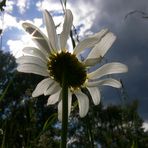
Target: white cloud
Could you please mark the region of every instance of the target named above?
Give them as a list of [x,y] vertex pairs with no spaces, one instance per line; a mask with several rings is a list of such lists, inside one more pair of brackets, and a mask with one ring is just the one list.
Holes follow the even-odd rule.
[[30,35],[26,34],[20,34],[20,40],[9,40],[8,39],[7,44],[9,47],[10,51],[14,57],[15,56],[17,58],[23,55],[22,49],[27,46],[31,46],[32,47],[33,46],[34,48],[35,45],[32,41],[30,37]]
[[[72,2],[74,1],[68,1],[67,4],[67,9],[71,9],[74,16],[74,20],[73,25],[74,23],[75,27],[82,26],[80,29],[79,36],[83,36],[87,35],[91,33],[90,28],[92,27],[92,23],[93,24],[97,13],[95,13],[95,7],[91,1],[85,2],[87,1],[78,1]],[[36,6],[39,12],[40,11],[46,9],[49,11],[62,11],[62,7],[60,2],[59,1],[47,0],[39,0],[36,4]],[[59,17],[54,17],[54,21],[57,22],[59,22],[56,20],[59,20]],[[55,24],[57,24],[56,22]]]
[[19,21],[17,21],[16,17],[9,14],[10,13],[6,13],[5,12],[4,17],[1,21],[0,19],[0,24],[2,24],[3,30],[8,29],[8,28],[11,29],[13,27],[20,29],[21,27],[21,25]]
[[6,7],[4,8],[5,10],[5,12],[7,12],[11,13],[13,10],[13,8],[15,4],[14,0],[7,0],[6,3]]
[[74,6],[72,2],[68,4],[67,5],[68,8],[72,10],[74,17],[74,24],[76,27],[82,25],[82,27],[80,29],[79,35],[81,36],[85,36],[89,34],[90,32],[91,34],[91,30],[90,30],[94,22],[95,18],[95,13],[96,15],[95,11],[94,6],[91,2],[92,1],[87,2],[83,1],[77,1]]
[[[10,51],[14,57],[15,56],[17,58],[23,55],[22,49],[27,46],[35,47],[36,46],[32,40],[31,41],[31,36],[27,33],[24,31],[24,33],[17,34],[17,38],[19,38],[19,40],[16,40],[10,39],[7,41],[7,45],[9,46]],[[26,20],[25,23],[26,21],[35,25],[36,26],[41,28],[40,29],[46,34],[47,34],[45,30],[46,30],[44,26],[44,28],[42,27],[39,27],[44,23],[43,22],[41,18],[36,18],[32,21],[30,20]],[[20,26],[19,30],[20,29],[23,31],[22,25],[20,25],[25,21],[20,21],[19,23],[18,21],[18,25]]]
[[30,4],[30,0],[17,0],[16,5],[18,8],[20,13],[22,14],[29,8]]
[[36,4],[37,9],[40,11],[41,11],[45,9],[47,9],[49,11],[54,11],[52,10],[57,11],[58,11],[62,9],[61,4],[60,6],[60,1],[46,0],[39,0]]
[[19,11],[20,14],[23,14],[25,11],[26,13],[26,11],[30,6],[30,0],[19,0],[13,1],[15,0],[7,0],[6,3],[5,12],[10,13],[12,13],[13,9],[14,11],[14,6],[16,6]]
[[8,40],[7,43],[8,47],[9,45],[10,52],[13,56],[17,58],[18,57],[22,56],[22,49],[24,46],[23,47],[23,42],[20,40]]
[[34,18],[33,22],[36,26],[40,27],[43,23],[43,22],[42,18]]
[[[73,4],[72,2],[67,3],[67,8],[72,10],[72,12],[74,16],[74,21],[73,23],[75,26],[76,27],[81,25],[82,27],[80,28],[79,35],[80,37],[84,37],[89,34],[92,33],[90,29],[92,26],[94,22],[95,16],[95,10],[93,5],[89,0],[88,2],[82,1],[77,1],[77,2]],[[27,32],[26,34],[21,34],[19,40],[12,40],[14,39],[8,40],[7,45],[9,46],[11,53],[17,57],[21,56],[23,47],[31,45],[33,45],[33,43],[29,36],[28,38]],[[49,11],[62,11],[62,9],[61,5],[59,1],[47,0],[39,0],[36,4],[37,10],[40,11],[44,9],[46,9]],[[18,29],[22,29],[21,25],[22,21],[18,22],[16,18],[6,13],[5,20],[5,28],[17,27]],[[41,28],[43,22],[42,18],[34,18],[32,21],[28,20],[30,22],[37,26],[46,34],[47,34],[46,31],[45,26]],[[20,12],[23,13],[27,3],[30,0],[22,0],[20,3],[19,0],[17,5],[20,9]],[[63,16],[59,15],[61,16],[52,16],[54,17],[54,21],[56,25],[63,22]],[[59,26],[57,32],[60,33],[61,29]]]
[[7,29],[12,29],[10,28],[14,27],[18,29],[22,29],[20,21],[18,21],[16,15],[15,17],[16,13],[15,11],[15,15],[13,11],[15,5],[16,7],[17,5],[17,9],[18,8],[20,13],[26,12],[25,11],[27,7],[28,9],[30,0],[17,0],[17,2],[12,1],[14,0],[8,0],[10,1],[6,1],[6,5],[4,13],[1,14],[0,19],[0,29],[6,30]]
[[148,131],[148,122],[144,122],[143,125],[144,131]]

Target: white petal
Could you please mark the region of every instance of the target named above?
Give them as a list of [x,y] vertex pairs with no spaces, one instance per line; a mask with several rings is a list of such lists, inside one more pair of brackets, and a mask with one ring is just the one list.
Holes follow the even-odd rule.
[[40,50],[34,47],[26,47],[21,50],[26,54],[30,54],[29,55],[37,57],[46,62],[47,60],[48,55],[46,55],[41,51],[43,50]]
[[99,58],[91,58],[93,59],[89,59],[85,61],[83,61],[83,65],[84,63],[86,67],[94,66],[95,64],[99,63],[101,59]]
[[47,31],[50,44],[51,48],[55,51],[59,50],[58,43],[58,38],[57,37],[55,25],[51,15],[50,14],[46,9],[44,12],[43,10],[43,18],[46,25],[46,27]]
[[88,87],[92,87],[104,85],[111,86],[117,88],[121,88],[122,86],[121,82],[117,80],[110,78],[106,78],[106,79],[95,81],[86,82],[88,83],[86,84]]
[[[72,95],[69,89],[68,91],[68,116],[70,116],[71,109],[72,99]],[[62,120],[62,98],[61,99],[61,100],[58,105],[58,118],[61,122]],[[62,97],[62,94],[61,96]]]
[[80,117],[82,117],[86,116],[87,112],[88,114],[89,106],[89,100],[87,96],[83,93],[81,91],[77,91],[75,94],[78,100],[79,112]]
[[92,88],[88,87],[87,88],[89,91],[93,100],[94,104],[97,105],[100,103],[100,97],[101,97],[99,89],[96,87],[90,87]]
[[59,91],[58,91],[54,94],[53,94],[50,96],[49,97],[47,103],[47,105],[52,105],[58,102],[59,100],[60,95],[61,91],[60,89]]
[[114,34],[110,32],[109,32],[103,36],[99,43],[98,42],[92,50],[91,50],[86,59],[86,61],[90,59],[96,58],[100,59],[100,58],[104,57],[104,56],[108,50],[112,45],[114,42],[116,38]]
[[127,66],[121,63],[113,62],[114,63],[109,63],[104,65],[98,69],[88,74],[88,78],[90,79],[94,79],[99,78],[105,75],[119,73],[123,73],[128,71],[128,70]]
[[17,69],[19,72],[30,73],[31,73],[43,76],[49,76],[49,74],[45,68],[43,67],[38,66],[40,65],[34,64],[20,64],[22,65],[18,65]]
[[58,117],[59,121],[62,121],[62,98],[58,105]]
[[38,84],[32,94],[32,97],[36,97],[41,95],[45,93],[43,92],[46,91],[50,84],[53,83],[53,80],[49,79],[51,78],[47,78],[43,80],[39,83]]
[[60,36],[60,40],[61,50],[65,51],[66,43],[67,45],[67,40],[69,36],[73,21],[73,16],[71,11],[70,10],[66,10],[65,15],[64,23],[63,26],[63,30]]
[[91,48],[93,46],[97,43],[98,39],[95,37],[89,37],[91,38],[87,38],[80,42],[78,44],[75,48],[73,53],[77,55],[85,49]]
[[72,103],[72,95],[69,89],[68,91],[68,116],[70,116],[71,109]]
[[46,55],[47,55],[51,52],[50,50],[50,46],[48,44],[48,40],[46,36],[45,37],[44,32],[43,34],[41,30],[40,32],[40,29],[33,25],[33,24],[25,22],[25,23],[22,24],[23,28],[24,26],[25,31],[29,33],[32,37],[33,40],[42,52]]
[[83,51],[84,49],[91,48],[94,46],[96,45],[94,44],[97,44],[108,31],[108,29],[102,29],[101,31],[90,37],[85,39],[78,44],[75,48],[74,50],[74,54],[76,54],[76,55]]
[[60,85],[55,81],[56,82],[52,83],[53,84],[49,86],[49,87],[44,93],[45,97],[47,95],[51,95],[55,93],[61,89]]
[[29,63],[38,65],[45,68],[46,70],[47,66],[47,63],[41,60],[40,58],[32,56],[24,56],[17,58],[16,61],[18,64],[29,64]]
[[99,41],[109,32],[109,29],[107,28],[103,29],[102,30],[98,32],[91,36],[94,37],[98,38],[98,42]]

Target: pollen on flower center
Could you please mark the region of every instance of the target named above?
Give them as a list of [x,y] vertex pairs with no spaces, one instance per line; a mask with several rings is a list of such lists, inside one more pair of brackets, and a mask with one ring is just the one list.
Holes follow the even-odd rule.
[[61,84],[62,86],[62,75],[63,73],[66,74],[67,83],[69,87],[76,88],[82,86],[86,79],[86,70],[84,65],[78,61],[78,60],[75,55],[72,54],[68,52],[60,52],[62,53],[53,54],[49,56],[49,59],[48,64],[47,64],[50,76],[54,78],[54,80]]

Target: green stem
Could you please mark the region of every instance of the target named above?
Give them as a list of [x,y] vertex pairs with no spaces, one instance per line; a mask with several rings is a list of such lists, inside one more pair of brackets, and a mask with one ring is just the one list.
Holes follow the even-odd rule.
[[68,122],[68,88],[66,79],[66,75],[64,72],[63,76],[62,85],[62,127],[61,142],[61,146],[59,147],[63,148],[66,148],[67,146],[67,136]]
[[92,127],[90,121],[89,115],[87,115],[86,119],[86,123],[87,127],[89,140],[90,142],[91,148],[94,148],[94,138],[92,130]]

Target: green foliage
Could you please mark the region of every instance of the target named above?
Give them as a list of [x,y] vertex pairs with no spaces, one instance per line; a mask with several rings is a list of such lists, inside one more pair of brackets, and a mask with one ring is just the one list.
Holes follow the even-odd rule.
[[45,131],[48,129],[49,129],[49,128],[56,119],[57,117],[57,113],[52,114],[49,118],[48,118],[44,124],[44,125],[42,130]]
[[3,11],[4,11],[4,8],[2,8],[6,6],[6,0],[2,0],[0,3],[0,10]]
[[[71,144],[73,148],[75,146],[82,145],[88,147],[92,148],[98,145],[97,144],[97,143],[101,144],[102,148],[125,148],[125,144],[127,148],[135,147],[133,148],[139,147],[146,148],[148,145],[148,133],[144,131],[142,127],[143,121],[140,117],[137,112],[138,107],[138,103],[139,102],[135,101],[133,103],[124,105],[125,106],[117,105],[111,105],[105,108],[101,103],[99,106],[90,106],[91,110],[87,116],[83,119],[78,119],[80,120],[75,123],[74,121],[75,129],[78,132],[71,131],[71,136],[74,137],[79,137]],[[72,120],[76,120],[75,118]]]
[[[49,107],[44,107],[47,101],[47,97],[41,97],[37,99],[33,99],[31,96],[31,93],[37,84],[42,78],[37,76],[31,75],[27,75],[16,72],[16,66],[15,59],[8,53],[4,53],[0,50],[0,58],[2,59],[0,62],[0,71],[1,75],[0,80],[0,93],[1,91],[0,98],[1,98],[0,103],[0,128],[3,132],[4,133],[0,135],[0,141],[2,141],[0,144],[2,148],[17,147],[29,147],[35,143],[37,143],[40,138],[42,134],[42,129],[45,122],[55,111],[56,110],[52,107],[48,108]],[[48,122],[48,127],[51,128],[51,127]],[[53,119],[52,124],[54,124],[55,120],[54,121]]]

